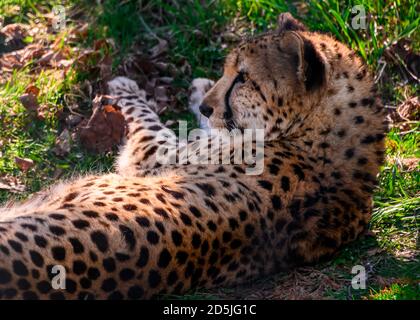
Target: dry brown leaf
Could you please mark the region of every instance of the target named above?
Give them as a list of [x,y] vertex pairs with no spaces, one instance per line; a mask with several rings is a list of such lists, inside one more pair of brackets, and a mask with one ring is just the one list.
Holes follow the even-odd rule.
[[397,164],[402,170],[410,172],[413,171],[418,170],[418,168],[420,164],[420,159],[418,158],[413,157],[411,158],[395,158],[391,160],[391,162]]
[[21,49],[26,46],[23,40],[28,34],[28,26],[21,24],[16,23],[14,24],[10,24],[3,27],[0,31],[0,39],[2,39],[0,49],[0,53],[13,51]]
[[53,151],[57,156],[65,156],[70,152],[71,146],[71,137],[70,133],[68,129],[64,129],[61,134],[57,137]]
[[110,150],[115,146],[119,144],[124,136],[126,131],[126,127],[124,117],[118,109],[119,108],[112,105],[108,105],[102,106],[101,101],[103,97],[96,97],[94,100],[94,111],[86,126],[80,127],[79,132],[79,138],[83,147],[92,152],[99,153],[105,152]]
[[13,193],[20,193],[25,191],[25,185],[22,184],[17,178],[9,176],[5,176],[7,177],[1,177],[0,180],[0,190],[6,190]]
[[31,94],[37,97],[39,95],[40,91],[40,89],[34,85],[30,85],[25,89],[25,93],[30,94]]
[[79,124],[83,119],[84,118],[80,115],[76,114],[69,114],[65,119],[65,123],[66,121],[67,126],[72,127],[73,127]]
[[417,121],[415,120],[420,120],[420,105],[419,98],[417,97],[413,97],[405,101],[397,107],[397,112],[400,117],[405,120],[412,120]]
[[26,109],[29,111],[35,112],[38,110],[39,106],[37,99],[37,98],[34,94],[30,93],[26,93],[19,97],[19,99],[20,101],[25,108]]
[[15,157],[15,162],[19,169],[25,172],[32,168],[35,164],[33,160],[26,158]]

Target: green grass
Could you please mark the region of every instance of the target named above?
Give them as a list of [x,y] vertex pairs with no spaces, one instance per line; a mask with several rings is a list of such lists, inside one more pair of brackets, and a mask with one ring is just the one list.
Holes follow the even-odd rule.
[[[178,67],[187,61],[191,67],[191,73],[177,74],[172,85],[179,90],[178,105],[187,106],[186,90],[194,77],[216,78],[220,75],[223,59],[229,49],[224,44],[223,32],[254,33],[274,28],[278,14],[289,10],[311,29],[330,33],[353,48],[367,63],[372,71],[377,71],[385,50],[398,40],[406,39],[411,41],[411,50],[418,50],[420,41],[418,7],[416,0],[392,1],[377,0],[355,1],[324,0],[320,1],[217,0],[213,1],[183,0],[169,2],[161,0],[137,1],[125,1],[109,0],[100,5],[95,1],[72,1],[65,2],[71,17],[72,7],[80,10],[77,19],[89,22],[88,36],[79,43],[63,44],[73,49],[77,47],[92,47],[97,40],[110,39],[116,44],[107,52],[101,52],[99,59],[108,53],[112,56],[114,70],[126,55],[130,53],[134,44],[151,49],[161,37],[169,42],[168,61]],[[96,75],[74,68],[64,78],[55,76],[54,70],[46,70],[34,75],[30,64],[25,68],[15,72],[7,82],[0,84],[0,176],[16,176],[27,188],[27,192],[17,197],[24,197],[54,182],[58,178],[93,171],[109,171],[116,152],[99,155],[89,154],[74,143],[68,156],[59,158],[52,151],[56,137],[64,126],[58,115],[72,103],[80,104],[84,113],[90,111],[90,101],[82,97],[72,97],[76,89],[86,80],[93,80]],[[406,170],[398,162],[406,158],[420,158],[419,141],[419,123],[412,125],[412,132],[402,134],[399,129],[393,128],[387,136],[387,161],[380,173],[379,184],[374,197],[375,207],[370,227],[376,234],[375,241],[370,237],[360,240],[344,250],[331,262],[319,267],[320,272],[328,272],[340,279],[350,281],[352,265],[363,263],[375,264],[374,274],[389,280],[390,284],[384,285],[376,281],[368,283],[368,290],[349,293],[347,287],[326,291],[324,296],[342,299],[419,299],[417,284],[420,280],[419,259],[419,196],[420,174],[418,169]],[[32,23],[35,16],[43,23],[42,13],[47,12],[56,1],[5,0],[0,3],[0,15],[4,17],[5,24],[15,22]],[[404,81],[396,68],[386,67],[387,80],[380,80],[378,85],[387,105],[397,105],[418,93],[418,85]],[[31,118],[18,101],[28,84],[34,84],[41,89],[40,103],[48,106],[47,119],[42,121]],[[362,2],[369,17],[366,30],[351,29],[351,7]],[[184,108],[180,111],[168,111],[161,116],[164,121],[171,119],[187,119],[191,128],[195,126],[194,118]],[[37,165],[26,173],[19,170],[14,160],[15,156],[33,159]],[[198,291],[180,299],[215,298],[217,294]],[[14,197],[8,191],[0,190],[0,203]],[[64,34],[49,35],[51,42]],[[380,250],[379,254],[369,255],[371,250]],[[92,67],[98,60],[88,62]],[[25,39],[30,42],[37,39]]]

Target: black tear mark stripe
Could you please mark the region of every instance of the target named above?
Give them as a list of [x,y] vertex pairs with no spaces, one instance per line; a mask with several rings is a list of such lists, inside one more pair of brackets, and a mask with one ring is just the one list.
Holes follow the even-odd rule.
[[230,100],[230,96],[232,91],[234,87],[237,83],[244,83],[245,81],[243,72],[239,72],[232,83],[225,96],[225,106],[226,110],[224,114],[224,118],[227,119],[233,118],[232,117],[233,115],[229,100]]

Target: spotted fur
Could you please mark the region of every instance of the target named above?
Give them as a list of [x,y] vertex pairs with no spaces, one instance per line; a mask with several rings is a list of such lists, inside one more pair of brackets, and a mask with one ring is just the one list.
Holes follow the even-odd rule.
[[[223,77],[206,93],[202,105],[212,112],[208,118],[211,128],[265,128],[264,172],[259,176],[245,175],[245,165],[186,165],[163,166],[156,163],[156,152],[164,140],[177,141],[169,129],[165,128],[154,111],[154,102],[147,100],[144,92],[131,80],[119,77],[109,83],[110,93],[119,97],[119,105],[128,124],[128,137],[117,160],[116,173],[83,177],[57,185],[25,202],[0,208],[0,298],[8,299],[141,299],[167,293],[181,294],[192,288],[234,285],[301,264],[315,263],[336,253],[339,248],[358,237],[365,229],[371,213],[372,193],[383,155],[385,124],[381,105],[374,92],[372,79],[362,61],[344,45],[326,35],[308,32],[288,14],[281,18],[279,31],[245,40],[227,57]],[[51,289],[52,265],[65,265],[67,275],[65,291]],[[193,96],[193,111],[201,102],[202,96]],[[193,90],[193,94],[201,91],[208,83]],[[156,133],[167,132],[168,140]]]

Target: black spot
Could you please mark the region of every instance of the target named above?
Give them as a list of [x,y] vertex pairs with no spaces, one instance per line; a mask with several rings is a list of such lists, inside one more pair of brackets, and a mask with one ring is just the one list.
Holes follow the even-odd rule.
[[97,218],[99,216],[97,212],[90,210],[84,210],[86,211],[82,211],[82,212],[86,217],[93,218]]
[[227,242],[231,241],[232,237],[232,233],[226,231],[223,233],[222,240],[223,238],[223,242],[227,243]]
[[188,226],[191,226],[192,224],[191,218],[187,215],[186,214],[181,212],[180,217],[184,224]]
[[96,268],[91,267],[91,268],[88,269],[88,278],[91,280],[95,280],[99,278],[100,274],[99,270]]
[[84,273],[87,269],[87,268],[86,264],[82,261],[81,260],[77,260],[73,262],[73,271],[76,275],[80,275]]
[[197,208],[194,206],[190,206],[189,208],[191,212],[196,218],[200,218],[202,215],[198,208]]
[[4,285],[10,282],[12,278],[11,274],[6,269],[2,268],[0,268],[0,284]]
[[64,248],[59,246],[54,246],[56,247],[52,247],[51,251],[54,259],[61,261],[65,259],[66,253],[65,249]]
[[210,196],[214,196],[216,195],[216,191],[214,187],[211,185],[207,183],[196,183],[197,187],[199,187],[206,195]]
[[288,192],[290,189],[290,181],[288,177],[287,176],[283,176],[281,179],[281,186],[284,192]]
[[12,240],[8,240],[8,242],[12,249],[18,253],[22,253],[22,246],[19,242]]
[[247,215],[248,215],[246,211],[242,210],[239,212],[239,216],[241,221],[245,221],[247,219]]
[[154,270],[150,270],[148,278],[148,282],[150,287],[152,288],[156,288],[161,282],[161,277],[158,271]]
[[[144,153],[143,161],[146,161],[149,157],[155,153],[158,148],[159,147],[155,145],[153,146],[149,149],[149,150]],[[157,127],[161,128],[158,126],[153,126],[148,129],[155,127]]]
[[17,294],[17,290],[13,288],[7,288],[2,291],[3,297],[0,292],[0,298],[11,299],[13,299]]
[[374,101],[374,99],[370,98],[364,98],[361,100],[361,104],[364,106],[369,106],[373,105]]
[[357,162],[359,165],[363,165],[367,164],[368,160],[368,159],[364,157],[360,157],[362,158],[359,158]]
[[109,221],[118,221],[119,219],[118,215],[117,215],[113,213],[106,213],[105,216]]
[[303,180],[305,176],[302,169],[299,165],[295,164],[292,165],[292,166],[295,174],[297,175],[299,180]]
[[174,246],[180,246],[182,243],[182,236],[178,231],[174,230],[171,234],[173,243],[176,245]]
[[81,219],[76,220],[72,221],[73,224],[76,228],[80,229],[84,229],[90,226],[89,222],[85,220]]
[[51,232],[52,233],[57,236],[61,236],[65,234],[66,232],[62,227],[56,226],[50,226],[49,228]]
[[149,251],[147,247],[143,246],[142,246],[140,250],[140,253],[139,258],[135,266],[142,267],[146,266],[149,260]]
[[72,201],[74,199],[78,196],[78,193],[76,192],[74,192],[69,194],[64,198],[64,202]]
[[166,268],[169,264],[172,258],[172,257],[168,250],[166,248],[162,250],[159,256],[158,263],[158,267],[162,268]]
[[84,247],[82,243],[76,238],[69,238],[69,240],[73,248],[74,253],[76,254],[83,253],[84,251]]
[[31,250],[29,251],[32,262],[38,267],[42,267],[44,264],[44,260],[42,256],[42,255],[35,251]]
[[269,164],[268,166],[270,174],[275,175],[277,175],[279,171],[279,167],[273,164]]
[[284,219],[278,219],[275,224],[275,228],[277,232],[281,232],[285,225],[286,225],[287,221]]
[[178,251],[176,255],[176,259],[179,264],[181,265],[185,263],[188,257],[188,253],[184,251]]
[[134,278],[135,274],[135,273],[132,269],[126,268],[125,268],[120,271],[119,276],[122,281],[128,281]]
[[163,235],[165,234],[165,230],[164,226],[162,222],[157,221],[156,223],[155,221],[155,225],[158,229]]
[[200,247],[201,243],[201,237],[196,233],[194,233],[192,238],[192,242],[191,242],[193,247],[196,249],[198,249]]
[[14,260],[13,263],[13,269],[14,273],[20,276],[27,276],[29,274],[28,271],[28,270],[24,264],[19,260]]
[[148,218],[144,217],[136,217],[136,221],[140,226],[145,227],[150,227],[150,220],[149,222]]
[[92,241],[101,252],[106,252],[104,251],[108,250],[108,239],[106,235],[103,232],[99,231],[93,231],[90,236]]
[[164,218],[169,218],[169,216],[167,212],[167,211],[162,208],[154,208],[154,212]]
[[54,292],[49,295],[49,296],[51,300],[64,300],[66,299],[63,293],[61,292]]
[[353,157],[354,155],[354,148],[350,148],[346,150],[345,153],[346,158],[349,159]]
[[163,190],[168,193],[172,195],[175,199],[182,199],[184,198],[184,194],[180,192],[175,191],[168,188],[166,186],[162,186],[162,190]]
[[270,191],[272,190],[272,183],[268,181],[264,180],[258,180],[258,182],[261,187]]
[[6,256],[10,255],[10,252],[8,248],[3,245],[0,245],[0,251],[3,252]]
[[122,253],[118,252],[115,255],[116,259],[120,262],[128,261],[130,258],[131,257],[127,254]]
[[111,257],[103,259],[103,265],[104,269],[108,272],[114,272],[116,268],[115,260]]
[[364,122],[364,120],[363,116],[357,116],[355,117],[354,118],[355,124],[360,124]]
[[22,296],[23,300],[39,300],[39,299],[36,293],[32,291],[27,291],[23,292]]
[[253,236],[254,232],[255,229],[253,225],[249,224],[248,223],[245,227],[245,235],[249,238],[251,238]]
[[[79,282],[81,286],[83,289],[87,289],[91,288],[92,282],[91,280],[85,277],[81,278]],[[83,295],[83,299],[87,300],[86,299],[86,295]],[[82,296],[83,293],[82,292],[78,295],[81,296]]]
[[329,143],[323,142],[319,144],[320,148],[325,149],[329,147],[331,145],[327,144]]
[[217,227],[217,225],[212,221],[208,221],[207,225],[209,229],[209,230],[214,231],[216,231]]
[[130,250],[133,250],[136,244],[136,239],[133,231],[129,228],[123,225],[120,225],[119,228],[122,235]]
[[201,246],[201,255],[204,256],[206,255],[209,249],[209,244],[207,240],[203,241],[203,242]]
[[101,289],[106,292],[110,292],[114,290],[117,286],[117,285],[116,281],[112,278],[108,278],[104,280],[102,284]]
[[137,210],[137,206],[136,206],[132,204],[125,204],[124,203],[123,208],[128,211],[133,211]]
[[232,218],[229,218],[229,225],[231,230],[234,230],[238,228],[239,226],[239,225],[236,219]]
[[375,138],[373,135],[369,135],[365,137],[361,140],[361,143],[366,144],[370,144],[374,142],[375,142],[376,139]]
[[110,300],[122,300],[124,299],[124,295],[122,293],[118,291],[115,291],[113,292],[109,295],[107,299]]
[[131,299],[135,300],[140,299],[143,297],[144,293],[144,289],[141,287],[136,285],[129,288],[128,293],[128,298]]
[[148,231],[147,236],[147,240],[152,244],[157,244],[159,241],[159,235],[154,231]]
[[178,276],[176,271],[174,270],[170,272],[167,278],[167,282],[168,286],[171,286],[175,284],[178,279]]

